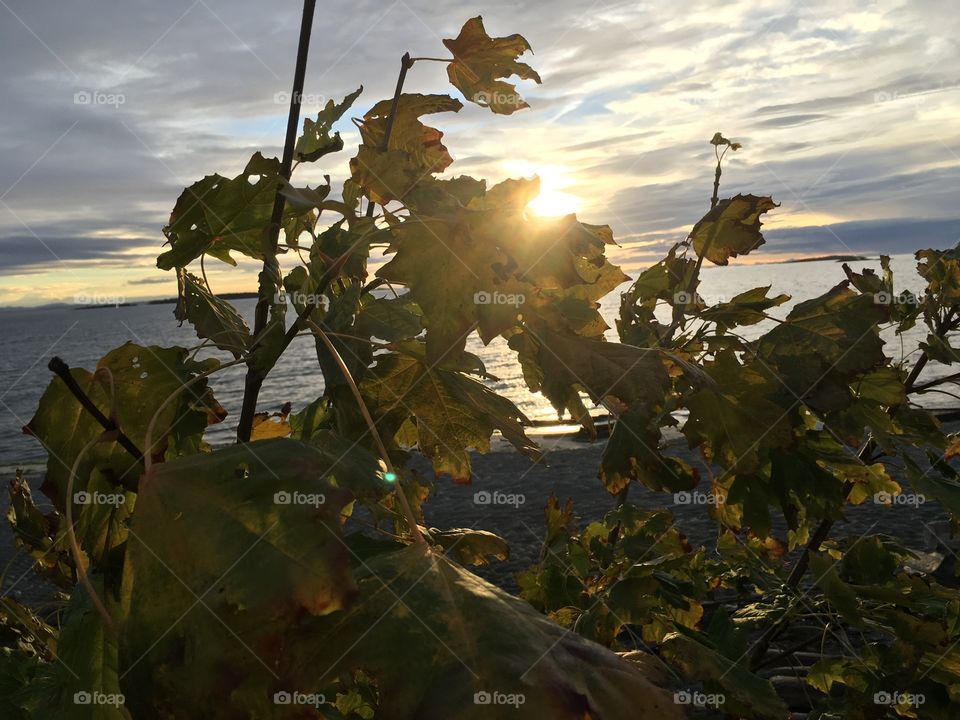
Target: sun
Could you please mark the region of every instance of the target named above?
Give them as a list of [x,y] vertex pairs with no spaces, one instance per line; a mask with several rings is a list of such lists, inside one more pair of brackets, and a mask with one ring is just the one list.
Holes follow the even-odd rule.
[[540,194],[528,204],[528,208],[535,214],[542,217],[555,217],[578,212],[582,203],[579,197],[564,189],[576,184],[565,166],[534,164],[524,160],[517,160],[506,163],[506,169],[511,176],[529,177],[535,175],[540,178]]

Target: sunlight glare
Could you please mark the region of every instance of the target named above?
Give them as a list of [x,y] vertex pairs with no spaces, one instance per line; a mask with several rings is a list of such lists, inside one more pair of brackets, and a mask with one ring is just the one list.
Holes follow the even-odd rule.
[[543,217],[561,216],[580,211],[581,199],[572,193],[563,190],[576,184],[564,166],[540,164],[534,164],[524,160],[505,162],[505,168],[511,177],[530,177],[536,174],[540,179],[540,194],[529,203],[528,208],[537,215]]

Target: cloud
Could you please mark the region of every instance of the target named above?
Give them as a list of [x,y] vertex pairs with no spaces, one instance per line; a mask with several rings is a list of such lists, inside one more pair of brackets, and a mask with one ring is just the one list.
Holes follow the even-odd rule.
[[[714,158],[707,140],[719,129],[745,146],[726,160],[722,191],[770,193],[783,203],[769,226],[783,252],[837,252],[836,239],[816,229],[827,223],[855,245],[874,238],[878,249],[911,250],[916,238],[896,230],[911,222],[953,218],[960,161],[960,15],[946,13],[938,0],[839,0],[825,5],[781,0],[731,0],[720,15],[711,1],[594,4],[558,0],[548,6],[492,0],[484,6],[484,22],[492,34],[523,33],[536,51],[529,61],[544,77],[544,85],[520,84],[533,109],[504,118],[472,106],[436,121],[457,161],[449,171],[503,179],[511,161],[562,167],[586,220],[609,223],[628,246],[658,247],[682,234],[703,212],[711,191]],[[236,174],[255,150],[279,155],[286,109],[274,96],[289,90],[299,18],[299,4],[266,5],[248,0],[185,0],[164,5],[11,2],[0,8],[3,113],[0,126],[0,274],[7,277],[44,275],[96,287],[98,273],[126,263],[130,283],[148,292],[164,223],[181,188],[209,173]],[[426,56],[444,53],[440,39],[454,36],[467,15],[461,4],[442,0],[381,3],[335,0],[317,17],[307,74],[305,115],[364,84],[355,115],[392,93],[400,56],[407,50]],[[407,77],[410,92],[450,92],[440,63],[418,63]],[[302,176],[315,183],[325,171],[342,182],[355,130],[343,123],[348,150]],[[76,104],[75,94],[86,93],[91,102]],[[862,222],[887,223],[860,232]]]

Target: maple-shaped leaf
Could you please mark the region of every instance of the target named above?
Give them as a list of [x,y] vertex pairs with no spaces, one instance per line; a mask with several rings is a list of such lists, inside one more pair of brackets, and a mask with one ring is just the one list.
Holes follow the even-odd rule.
[[483,25],[482,17],[478,16],[464,23],[457,38],[442,40],[455,59],[449,63],[447,71],[450,82],[462,92],[464,97],[499,114],[509,114],[529,106],[517,92],[515,86],[502,80],[515,75],[520,78],[533,80],[539,84],[541,80],[536,71],[526,64],[516,60],[531,48],[527,40],[518,34],[499,38],[490,38]]
[[653,490],[675,492],[692,490],[699,482],[699,473],[682,459],[662,455],[659,446],[662,437],[661,426],[669,422],[655,409],[639,403],[619,416],[604,450],[599,471],[600,480],[611,494],[616,494],[632,481],[636,481]]
[[693,228],[690,235],[695,251],[717,265],[726,265],[731,257],[747,254],[765,242],[760,230],[761,225],[760,216],[779,205],[769,197],[738,194],[732,198],[721,200]]
[[471,479],[469,447],[485,453],[490,450],[490,438],[495,428],[521,452],[536,460],[540,457],[539,449],[525,434],[523,425],[529,422],[512,402],[492,392],[480,383],[452,370],[428,367],[422,359],[401,353],[377,355],[377,365],[360,387],[365,398],[380,416],[395,411],[402,416],[415,418],[416,442],[420,451],[432,460],[436,474],[450,474],[457,483],[469,483]]
[[[237,265],[230,252],[235,251],[262,261],[276,194],[283,184],[280,161],[275,158],[264,158],[258,151],[252,157],[241,174],[231,180],[216,174],[207,176],[184,190],[176,202],[168,223],[162,230],[172,248],[158,256],[157,267],[166,270],[185,266],[205,253],[232,265]],[[282,225],[288,239],[295,238],[304,230],[312,229],[316,213],[287,205],[284,209]]]
[[244,319],[229,302],[209,292],[204,282],[200,278],[183,271],[181,278],[180,295],[174,312],[176,319],[182,323],[185,319],[192,324],[199,339],[210,339],[218,348],[228,351],[236,358],[240,357],[249,344],[250,332]]
[[790,405],[782,408],[772,397],[781,387],[761,363],[741,364],[733,351],[725,351],[718,354],[715,361],[705,369],[715,383],[700,388],[689,396],[687,403],[690,415],[682,430],[693,448],[707,442],[707,452],[723,467],[746,473],[756,470],[760,462],[758,452],[765,447],[783,447],[794,441],[789,414]]
[[303,124],[303,133],[297,140],[295,148],[295,159],[300,162],[312,162],[327,154],[341,150],[343,146],[343,141],[338,131],[331,137],[330,132],[333,126],[352,105],[363,90],[362,86],[355,91],[346,96],[339,104],[330,99],[318,114],[316,120],[305,118]]
[[446,169],[453,161],[442,141],[442,132],[421,122],[419,116],[443,112],[457,112],[463,107],[460,101],[445,95],[402,94],[399,98],[387,147],[383,148],[383,140],[392,108],[392,100],[381,101],[372,108],[358,124],[363,142],[350,164],[353,182],[365,190],[373,201],[381,204],[402,199],[423,180]]
[[[205,380],[194,382],[184,391],[182,386],[200,373],[218,365],[214,358],[201,363],[189,360],[189,351],[179,347],[164,348],[127,343],[105,355],[96,366],[111,372],[97,376],[82,368],[71,368],[71,375],[80,387],[105,416],[110,417],[115,406],[119,427],[142,451],[158,458],[196,451],[206,427],[223,419],[227,414],[212,395]],[[76,399],[60,378],[54,378],[43,394],[36,413],[23,431],[38,438],[48,452],[47,469],[42,490],[63,511],[70,469],[81,449],[90,441],[103,433],[103,428]],[[114,441],[95,444],[80,464],[74,486],[75,492],[84,491],[86,480],[94,467],[110,472],[112,482],[135,486],[140,473],[140,464]],[[167,403],[156,420],[150,448],[145,445],[146,430],[154,415],[171,395],[181,390],[175,402]],[[115,396],[112,403],[108,377],[112,377]]]
[[822,411],[840,409],[850,404],[854,397],[848,385],[859,375],[875,370],[886,362],[878,325],[889,319],[889,307],[875,302],[872,295],[855,293],[843,282],[822,295],[795,305],[785,320],[759,339],[756,344],[756,353],[765,364],[774,370],[794,398]]
[[756,324],[764,320],[766,311],[790,300],[790,296],[783,294],[772,297],[767,296],[771,286],[765,286],[751,289],[738,294],[726,302],[719,303],[708,308],[699,314],[700,319],[717,323],[720,332],[739,326],[747,326]]

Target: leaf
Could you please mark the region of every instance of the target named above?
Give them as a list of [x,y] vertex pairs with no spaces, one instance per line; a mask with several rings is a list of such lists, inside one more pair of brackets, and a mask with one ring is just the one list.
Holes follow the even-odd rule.
[[[83,586],[78,585],[74,591],[63,619],[57,646],[57,663],[50,666],[47,695],[44,699],[49,704],[47,717],[55,716],[64,720],[130,720],[131,716],[126,706],[118,675],[118,641],[105,626],[102,618],[95,610]],[[113,618],[119,617],[119,601],[111,595],[101,577],[93,575],[90,581]]]
[[723,713],[749,718],[765,718],[785,720],[791,715],[784,701],[778,696],[770,682],[755,675],[746,668],[725,657],[715,650],[687,635],[679,633],[673,633],[665,637],[660,647],[661,654],[673,665],[690,677],[709,681],[723,688],[726,701],[720,709]]
[[790,296],[782,294],[768,299],[767,294],[771,290],[769,286],[755,288],[736,295],[730,301],[718,304],[708,308],[699,314],[700,319],[717,323],[718,329],[722,332],[733,327],[754,325],[764,320],[766,311],[790,300]]
[[329,133],[334,123],[338,121],[351,106],[363,90],[362,86],[355,91],[347,95],[339,104],[330,99],[318,114],[316,121],[304,117],[303,128],[303,133],[297,140],[295,148],[295,157],[298,162],[313,162],[327,154],[342,150],[343,142],[339,132],[335,132],[332,138]]
[[785,320],[759,339],[755,345],[757,356],[776,373],[794,398],[820,411],[840,409],[849,405],[853,398],[849,384],[858,376],[878,369],[886,363],[878,325],[889,317],[886,306],[876,304],[871,296],[854,293],[842,282],[821,296],[800,303],[793,308]]
[[192,323],[199,339],[211,339],[217,347],[231,353],[235,358],[239,358],[247,347],[250,339],[250,331],[245,321],[230,303],[210,293],[201,279],[184,271],[181,276],[182,284],[174,315],[181,323],[186,320]]
[[380,461],[363,450],[329,436],[320,446],[282,438],[234,446],[153,466],[147,481],[142,484],[136,512],[131,523],[124,580],[125,616],[121,640],[125,685],[135,717],[148,716],[166,705],[182,708],[198,702],[215,717],[230,717],[229,691],[223,691],[224,702],[212,709],[200,701],[213,687],[224,688],[223,668],[233,660],[242,667],[246,689],[265,671],[263,658],[281,654],[305,617],[333,613],[346,607],[357,594],[349,566],[351,555],[340,535],[340,526],[352,500],[373,486],[389,491]]
[[33,569],[42,575],[47,577],[63,589],[72,587],[75,583],[70,552],[59,529],[62,517],[55,511],[44,515],[35,504],[30,486],[23,476],[22,471],[18,468],[14,477],[9,484],[9,504],[6,514],[16,545],[27,550],[34,562]]
[[[669,379],[659,351],[604,341],[557,334],[546,330],[542,330],[534,336],[538,347],[537,360],[545,378],[550,378],[550,386],[572,386],[582,389],[598,404],[611,397],[625,404],[639,403],[653,405],[662,405],[664,393],[669,386]],[[512,346],[517,343],[511,340]]]
[[488,565],[491,558],[502,561],[509,557],[509,546],[504,539],[488,531],[465,528],[452,528],[448,530],[441,530],[432,527],[428,533],[431,541],[435,543],[447,554],[453,557],[459,564],[481,566]]
[[[181,389],[200,372],[218,366],[218,361],[211,359],[202,364],[188,360],[188,350],[178,347],[165,348],[127,343],[106,354],[96,365],[105,372],[97,376],[83,369],[73,367],[70,372],[82,390],[107,417],[111,415],[109,371],[116,394],[114,403],[120,428],[143,451],[157,459],[197,450],[204,431],[209,424],[220,422],[227,415],[203,380],[193,382],[186,391]],[[42,490],[62,512],[64,506],[64,496],[71,467],[83,446],[103,433],[103,429],[81,405],[58,377],[44,391],[35,415],[24,429],[25,433],[35,436],[48,452],[47,470]],[[93,466],[110,473],[112,482],[136,486],[141,466],[113,440],[95,445],[80,464],[74,490],[82,491]],[[145,447],[145,434],[151,419],[165,401],[177,392],[177,401],[168,403],[157,418],[150,449]]]
[[[429,361],[460,355],[471,330],[475,327],[486,344],[498,335],[510,333],[523,319],[541,318],[548,326],[598,338],[607,327],[597,310],[596,301],[627,278],[603,256],[611,236],[608,227],[582,224],[573,215],[550,221],[534,220],[524,212],[526,203],[538,193],[539,180],[520,181],[508,180],[477,196],[483,186],[468,182],[456,184],[459,199],[449,198],[442,206],[419,211],[414,216],[392,223],[393,241],[389,250],[396,255],[377,272],[377,276],[406,286],[423,313]],[[465,208],[459,202],[470,197]],[[428,188],[439,181],[427,181]]]
[[682,430],[692,448],[707,442],[711,456],[724,467],[744,473],[754,472],[759,464],[759,449],[770,447],[785,447],[794,440],[787,409],[782,408],[770,398],[778,389],[763,366],[755,363],[740,365],[733,351],[725,351],[718,354],[714,363],[706,368],[715,384],[700,388],[687,399],[689,417]]
[[441,141],[443,133],[422,123],[419,119],[420,115],[442,112],[457,112],[463,107],[461,102],[445,95],[402,94],[399,99],[388,146],[383,148],[383,140],[392,106],[392,100],[383,101],[374,106],[358,124],[363,142],[359,148],[357,156],[350,160],[351,181],[366,190],[373,202],[384,204],[394,200],[401,200],[419,184],[429,180],[432,173],[442,172],[453,162],[452,158]]
[[732,198],[721,200],[696,224],[691,232],[691,237],[695,251],[717,265],[728,265],[729,258],[747,254],[765,242],[760,232],[760,216],[779,205],[769,197],[738,194]]
[[290,435],[292,431],[289,423],[287,422],[286,415],[271,415],[265,412],[261,412],[254,415],[250,441],[258,441],[286,437]]
[[[520,716],[560,720],[590,717],[612,720],[679,719],[682,714],[665,693],[646,680],[635,667],[609,651],[551,622],[527,604],[469,573],[438,554],[415,546],[373,558],[357,574],[361,598],[348,612],[317,621],[319,635],[326,638],[325,642],[300,641],[289,661],[314,677],[305,686],[317,686],[323,679],[320,673],[361,666],[376,679],[381,697],[377,716],[400,718],[458,717],[465,720],[512,716],[520,709]],[[501,693],[500,705],[484,704],[486,693]],[[516,706],[504,703],[509,695],[516,695]],[[377,632],[366,633],[375,622]],[[342,657],[340,647],[350,648]]]
[[[439,173],[446,169],[453,161],[447,149],[442,143],[443,133],[422,123],[419,118],[423,115],[445,112],[458,112],[463,107],[461,102],[447,95],[404,94],[399,95],[388,145],[386,149],[403,151],[409,155],[422,174]],[[359,123],[360,134],[364,145],[377,150],[381,149],[388,119],[393,107],[393,99],[379,102],[365,114],[363,121]]]
[[636,481],[653,490],[675,492],[694,489],[699,481],[699,473],[680,458],[662,456],[658,445],[662,437],[660,426],[666,422],[660,413],[652,412],[649,408],[639,405],[630,408],[618,417],[604,451],[598,475],[609,493],[616,494],[632,480]]
[[[165,270],[184,267],[205,253],[232,265],[237,265],[229,253],[236,251],[260,261],[265,258],[264,250],[276,195],[282,185],[280,161],[275,158],[266,159],[258,151],[252,157],[242,173],[232,180],[216,174],[206,177],[185,189],[178,199],[163,232],[172,247],[157,258],[157,267]],[[282,225],[290,242],[302,231],[313,227],[315,213],[287,205],[284,210]]]
[[390,353],[377,356],[377,365],[360,387],[364,397],[380,416],[395,411],[403,418],[413,416],[416,420],[417,446],[422,453],[433,460],[435,474],[450,474],[457,483],[469,483],[471,477],[468,447],[482,452],[489,452],[491,434],[496,429],[519,450],[535,461],[540,458],[539,448],[524,434],[523,425],[529,421],[512,402],[492,392],[481,384],[457,372],[427,366],[419,359],[402,353]]
[[517,61],[518,57],[531,49],[525,38],[517,34],[506,37],[496,38],[488,37],[480,15],[464,23],[457,38],[442,40],[455,58],[447,67],[449,81],[462,92],[465,98],[500,114],[510,114],[529,105],[517,94],[515,86],[499,79],[515,75],[522,79],[530,79],[539,84],[541,80],[538,74],[526,64]]

